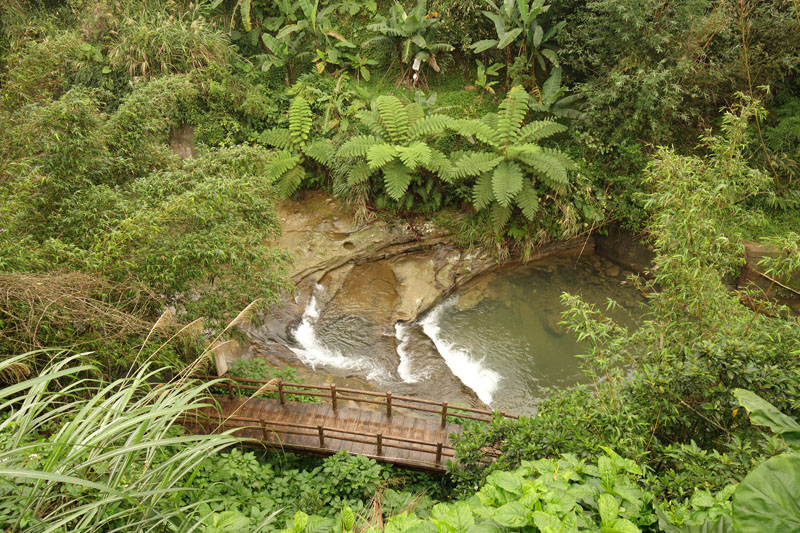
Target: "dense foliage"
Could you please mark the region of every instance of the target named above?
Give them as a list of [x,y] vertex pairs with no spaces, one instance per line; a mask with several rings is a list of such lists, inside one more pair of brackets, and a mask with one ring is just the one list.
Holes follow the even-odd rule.
[[[562,1],[354,0],[64,1],[7,0],[0,5],[0,382],[0,527],[15,531],[155,529],[221,531],[659,531],[798,530],[798,511],[780,487],[798,487],[797,421],[800,416],[800,326],[795,315],[760,290],[734,287],[745,239],[771,239],[779,253],[762,266],[775,281],[800,269],[800,9],[796,1]],[[446,482],[400,472],[361,457],[338,455],[319,461],[227,448],[237,440],[228,435],[189,436],[177,427],[183,415],[207,403],[207,388],[181,378],[153,387],[174,375],[185,378],[208,360],[203,338],[231,334],[219,320],[277,298],[286,287],[275,203],[309,188],[321,188],[346,199],[362,217],[432,218],[448,224],[461,244],[485,244],[502,256],[528,253],[539,243],[593,233],[612,221],[643,231],[657,255],[649,278],[636,281],[648,298],[648,314],[636,330],[626,330],[574,295],[563,295],[567,327],[591,347],[582,360],[591,384],[553,393],[536,417],[468,427],[458,439],[458,460]],[[256,359],[234,365],[233,376],[298,380],[292,369],[274,370]],[[68,351],[31,351],[56,346]]]

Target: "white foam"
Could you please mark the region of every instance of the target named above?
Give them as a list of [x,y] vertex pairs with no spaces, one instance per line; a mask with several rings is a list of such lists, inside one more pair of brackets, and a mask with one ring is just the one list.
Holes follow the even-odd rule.
[[444,310],[456,304],[456,299],[450,299],[435,307],[420,323],[424,332],[434,343],[438,351],[450,369],[464,384],[472,389],[485,404],[491,405],[493,394],[501,378],[500,374],[489,368],[485,364],[484,358],[477,358],[466,349],[444,339],[440,322],[441,316]]
[[421,380],[421,376],[417,375],[412,372],[412,368],[410,360],[407,350],[410,338],[409,331],[409,326],[398,321],[395,325],[395,335],[398,341],[397,352],[400,361],[397,369],[398,373],[402,380],[407,383],[416,383]]
[[362,369],[364,365],[362,360],[346,357],[337,350],[331,349],[322,343],[316,334],[315,326],[320,313],[318,306],[316,295],[323,288],[317,284],[314,289],[310,300],[304,312],[301,323],[295,331],[294,336],[298,344],[297,347],[288,346],[305,365],[315,370],[318,365],[349,369]]

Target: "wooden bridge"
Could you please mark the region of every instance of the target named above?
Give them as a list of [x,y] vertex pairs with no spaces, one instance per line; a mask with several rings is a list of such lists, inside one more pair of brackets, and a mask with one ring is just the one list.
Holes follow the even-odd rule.
[[[469,407],[451,406],[447,403],[370,391],[341,388],[331,385],[309,385],[278,380],[268,381],[239,378],[231,378],[220,382],[221,394],[214,394],[219,408],[204,410],[203,416],[188,423],[196,431],[210,432],[235,428],[234,434],[265,446],[308,455],[327,456],[342,450],[412,469],[431,472],[445,472],[447,462],[455,456],[450,435],[462,432],[461,419],[491,423],[493,412]],[[207,379],[219,379],[209,376],[202,376]],[[516,418],[502,413],[505,417]]]

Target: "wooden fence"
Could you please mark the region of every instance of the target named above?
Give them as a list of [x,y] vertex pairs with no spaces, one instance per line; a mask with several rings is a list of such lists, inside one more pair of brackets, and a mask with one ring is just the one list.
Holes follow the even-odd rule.
[[[449,405],[448,402],[439,402],[423,399],[400,396],[395,396],[390,392],[378,392],[344,388],[339,388],[335,385],[312,385],[276,380],[271,386],[269,381],[234,377],[227,377],[220,385],[226,387],[229,397],[234,398],[237,389],[253,391],[276,392],[281,405],[286,405],[288,395],[301,396],[328,400],[336,413],[340,402],[346,401],[384,406],[386,415],[390,420],[395,409],[403,409],[415,412],[439,415],[442,429],[446,425],[448,417],[486,422],[492,422],[493,411],[475,408]],[[515,419],[519,417],[499,411],[500,416]],[[221,379],[211,376],[200,376],[201,379]]]

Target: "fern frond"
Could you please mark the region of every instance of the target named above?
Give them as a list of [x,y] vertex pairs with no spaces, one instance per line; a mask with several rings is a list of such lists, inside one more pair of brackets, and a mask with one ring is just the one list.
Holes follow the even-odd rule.
[[309,157],[322,164],[328,166],[331,162],[336,149],[330,140],[324,139],[320,140],[317,140],[308,145],[305,150],[305,154]]
[[425,137],[441,133],[444,131],[454,123],[454,118],[441,114],[431,114],[414,122],[412,126],[409,134],[412,139],[421,137]]
[[383,169],[384,175],[384,185],[387,193],[393,200],[399,200],[405,193],[411,181],[412,177],[407,168],[399,162],[388,165]]
[[265,130],[259,137],[259,141],[267,145],[275,147],[282,150],[288,149],[293,145],[289,130],[284,128],[274,128],[269,130]]
[[389,135],[385,128],[383,123],[377,110],[373,109],[365,111],[358,114],[358,117],[361,123],[374,135],[381,139],[389,139]]
[[300,156],[286,151],[281,151],[276,154],[269,162],[266,167],[266,172],[272,182],[276,181],[280,178],[289,170],[297,166],[300,161]]
[[474,176],[482,174],[495,168],[503,159],[491,152],[467,152],[454,158],[452,171],[454,179],[460,179],[469,176]]
[[512,212],[511,208],[502,206],[498,204],[494,204],[489,215],[491,225],[495,232],[500,232],[506,225],[511,216]]
[[292,101],[289,110],[289,129],[290,135],[295,145],[303,148],[308,140],[312,122],[312,114],[311,109],[307,101],[301,96],[296,96]]
[[517,138],[522,123],[528,110],[528,101],[529,97],[523,88],[515,85],[508,93],[499,106],[498,121],[498,132],[504,144],[512,143]]
[[551,148],[545,147],[541,151],[545,154],[558,159],[567,170],[573,170],[577,169],[577,164],[568,156],[559,150]]
[[423,142],[417,141],[406,147],[402,147],[398,146],[396,149],[398,158],[410,169],[416,168],[418,166],[424,166],[428,164],[431,158],[432,154],[431,148]]
[[542,152],[543,151],[542,147],[537,144],[533,143],[526,143],[524,144],[518,144],[512,145],[507,147],[506,152],[506,157],[509,159],[516,159],[522,155],[529,155]]
[[524,216],[529,220],[533,220],[540,207],[538,199],[538,196],[535,191],[531,186],[523,186],[522,190],[516,196],[515,201],[516,205],[520,208]]
[[280,194],[285,198],[290,197],[297,189],[301,184],[305,176],[305,169],[300,165],[296,165],[284,174],[278,182],[278,189]]
[[364,161],[360,161],[350,169],[347,180],[347,184],[351,187],[359,184],[369,179],[372,172],[368,164]]
[[409,120],[408,113],[401,101],[397,97],[388,95],[382,95],[377,98],[375,102],[379,115],[384,127],[390,138],[395,144],[403,144],[408,140],[409,126]]
[[561,124],[551,120],[544,120],[540,121],[533,121],[522,127],[517,138],[518,142],[532,142],[566,131],[567,127]]
[[472,202],[476,210],[480,211],[492,203],[494,196],[492,188],[492,178],[489,172],[483,174],[478,178],[473,186],[472,193]]
[[398,154],[398,153],[394,146],[387,144],[376,144],[369,148],[366,155],[368,164],[371,169],[376,169],[382,167],[394,159]]
[[448,183],[452,183],[454,178],[452,171],[452,165],[450,159],[442,152],[431,147],[431,157],[427,163],[421,164],[424,168],[432,172]]
[[499,147],[502,141],[496,129],[481,120],[473,119],[460,119],[454,121],[452,127],[456,132],[465,137],[474,137],[487,144],[494,147]]
[[342,144],[337,152],[337,156],[346,158],[357,157],[365,157],[369,149],[380,142],[375,136],[369,135],[357,135]]
[[510,205],[514,197],[522,187],[523,179],[523,174],[522,170],[517,163],[510,161],[501,161],[494,170],[492,177],[492,189],[496,200],[501,206],[506,207]]
[[417,102],[411,102],[405,106],[408,116],[408,120],[409,126],[411,126],[425,115],[425,112],[421,105]]
[[542,152],[522,157],[520,159],[535,170],[541,179],[551,188],[555,190],[563,190],[566,186],[568,182],[567,171],[560,159],[550,154]]

